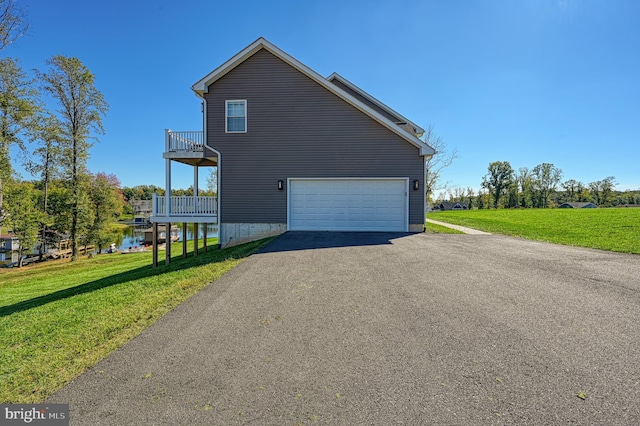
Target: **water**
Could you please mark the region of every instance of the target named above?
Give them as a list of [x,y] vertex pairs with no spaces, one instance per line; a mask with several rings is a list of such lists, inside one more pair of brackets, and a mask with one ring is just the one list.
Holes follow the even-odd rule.
[[[131,248],[135,248],[143,246],[144,234],[144,230],[151,227],[147,225],[132,225],[125,228],[117,235],[114,242],[119,250],[126,250]],[[209,238],[218,236],[218,229],[217,225],[208,224],[207,235]],[[190,223],[187,228],[187,241],[193,240],[193,227]],[[182,230],[182,226],[179,226],[177,232],[178,236],[180,237],[179,241],[183,241]],[[201,224],[199,227],[199,238],[203,238],[203,229]]]

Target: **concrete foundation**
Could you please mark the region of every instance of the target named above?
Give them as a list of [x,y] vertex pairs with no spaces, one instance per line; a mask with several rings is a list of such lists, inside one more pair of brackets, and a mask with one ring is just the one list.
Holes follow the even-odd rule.
[[228,247],[284,233],[287,229],[286,223],[226,223],[219,226],[219,242],[222,248]]
[[425,225],[423,224],[410,224],[409,227],[409,232],[424,232],[425,230]]

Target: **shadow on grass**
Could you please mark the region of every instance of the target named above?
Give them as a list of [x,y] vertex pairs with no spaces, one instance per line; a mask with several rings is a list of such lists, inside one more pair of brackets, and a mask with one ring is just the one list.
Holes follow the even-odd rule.
[[64,289],[6,306],[0,307],[0,317],[6,316],[34,308],[60,300],[138,279],[165,274],[171,272],[189,269],[211,263],[222,262],[231,258],[240,259],[249,256],[262,246],[264,242],[254,242],[226,249],[214,249],[205,254],[193,255],[193,251],[189,252],[189,257],[185,258],[179,257],[172,258],[170,265],[160,265],[154,269],[151,264],[116,274],[73,287]]

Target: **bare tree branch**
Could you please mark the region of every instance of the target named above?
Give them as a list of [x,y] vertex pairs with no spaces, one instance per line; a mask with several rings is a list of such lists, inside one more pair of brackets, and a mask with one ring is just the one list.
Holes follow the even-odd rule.
[[0,51],[14,42],[28,31],[29,25],[26,19],[26,12],[15,4],[14,0],[0,0]]
[[445,143],[441,137],[434,132],[432,125],[429,125],[421,139],[434,149],[436,153],[431,157],[426,160],[426,167],[427,171],[426,175],[425,188],[427,200],[431,200],[433,193],[438,190],[445,189],[447,185],[440,182],[440,178],[442,170],[451,165],[458,156],[457,148],[449,151]]

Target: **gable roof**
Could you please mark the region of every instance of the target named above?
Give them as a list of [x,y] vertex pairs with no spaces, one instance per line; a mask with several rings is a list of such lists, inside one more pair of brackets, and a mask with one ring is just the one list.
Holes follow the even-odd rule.
[[452,202],[444,201],[439,204],[442,210],[468,209],[467,203],[463,202]]
[[[418,148],[421,156],[431,156],[435,154],[435,150],[417,137],[399,126],[381,114],[354,97],[280,49],[265,39],[261,37],[211,72],[192,86],[192,90],[201,98],[208,92],[208,87],[214,83],[257,52],[264,49],[294,68],[318,84],[353,106]],[[383,106],[384,104],[367,95],[377,105]],[[382,109],[393,110],[386,106]]]
[[597,207],[594,203],[590,202],[566,202],[561,204],[559,207],[562,208],[573,208],[583,208],[588,207],[586,208],[593,206],[593,207]]
[[424,134],[425,130],[393,109],[378,100],[348,80],[335,72],[326,79],[331,82],[338,81],[350,89],[377,106],[379,108],[397,119],[397,122],[407,123],[413,127],[418,137],[422,136]]

